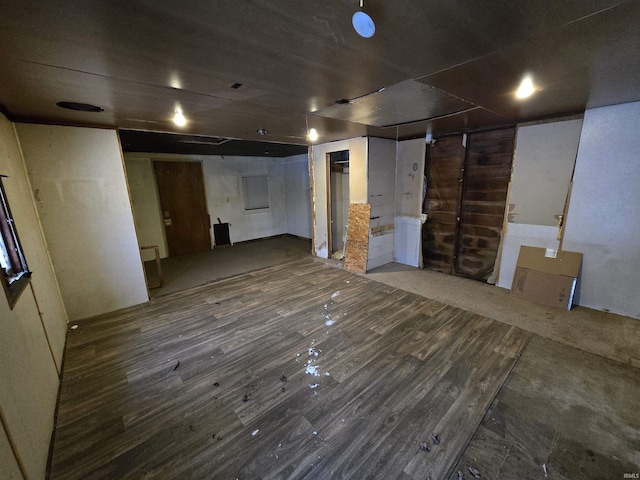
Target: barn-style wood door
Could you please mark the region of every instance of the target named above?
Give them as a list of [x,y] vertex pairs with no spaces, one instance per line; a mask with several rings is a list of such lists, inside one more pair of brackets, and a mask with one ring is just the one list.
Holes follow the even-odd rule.
[[201,162],[179,162],[157,161],[154,164],[162,213],[169,253],[170,257],[211,250],[210,223],[207,211]]
[[462,134],[438,139],[434,145],[428,145],[425,172],[427,184],[427,190],[422,213],[427,213],[427,221],[423,224],[422,231],[423,263],[425,268],[453,275],[456,253],[456,242],[460,211],[462,191],[462,181],[464,169],[464,151]]
[[423,228],[423,256],[425,268],[486,281],[491,276],[495,263],[499,245],[512,163],[515,129],[511,128],[492,131],[469,134],[464,148],[462,135],[440,138],[429,148],[426,161],[427,191],[423,210],[428,216]]

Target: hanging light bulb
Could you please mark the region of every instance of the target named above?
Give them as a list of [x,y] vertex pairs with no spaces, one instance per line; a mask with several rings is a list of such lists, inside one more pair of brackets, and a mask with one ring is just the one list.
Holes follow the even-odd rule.
[[[364,38],[371,38],[375,33],[375,24],[372,18],[362,10],[355,13],[352,18],[352,24],[355,30],[358,34]],[[364,4],[364,0],[360,0],[360,8],[363,9]]]

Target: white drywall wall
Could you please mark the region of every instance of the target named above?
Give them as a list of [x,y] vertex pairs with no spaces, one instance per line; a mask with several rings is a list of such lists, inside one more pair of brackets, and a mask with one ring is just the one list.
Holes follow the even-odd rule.
[[509,194],[507,218],[508,222],[503,232],[499,272],[496,285],[510,290],[521,245],[557,249],[559,245],[558,236],[558,215],[562,215],[575,162],[582,125],[582,118],[569,118],[541,123],[518,125],[516,143]]
[[638,287],[640,280],[640,160],[640,102],[586,110],[575,169],[573,186],[562,249],[584,253],[581,274],[578,284],[578,305],[640,318],[640,303],[638,299]]
[[[160,258],[166,258],[168,254],[162,221],[154,169],[150,158],[125,155],[125,164],[139,244],[141,246],[149,246],[158,245]],[[155,251],[145,249],[142,253],[143,261],[155,260]]]
[[368,203],[368,179],[367,138],[362,137],[354,139],[315,145],[312,148],[312,161],[313,181],[312,185],[313,197],[312,209],[313,231],[313,252],[317,257],[328,258],[328,219],[329,221],[327,191],[328,179],[328,153],[349,150],[349,187],[350,203]]
[[369,172],[368,147],[368,138],[356,138],[348,140],[349,160],[349,191],[350,203],[354,203],[363,204],[369,202],[368,193],[369,186],[368,179]]
[[286,204],[287,233],[301,237],[310,239],[312,235],[311,214],[310,180],[309,175],[309,159],[308,154],[303,154],[284,158],[283,162]]
[[393,261],[394,255],[394,241],[396,202],[396,140],[376,138],[369,138],[368,145],[368,194],[371,207],[371,220],[370,227],[375,232],[377,228],[385,228],[384,233],[370,234],[367,271]]
[[509,221],[513,223],[535,225],[558,226],[558,216],[563,214],[568,190],[576,157],[582,125],[582,118],[562,120],[537,124],[518,126],[512,173],[510,194],[508,202],[510,208]]
[[18,124],[17,129],[43,228],[66,309],[71,320],[90,317],[146,302],[148,298],[140,253],[138,246],[120,146],[116,130],[23,124]]
[[411,217],[420,218],[422,211],[425,156],[426,144],[424,138],[420,138],[411,140],[401,141],[397,143],[396,190],[396,199],[397,215]]
[[[284,174],[282,160],[274,158],[246,157],[194,156],[203,162],[208,209],[212,222],[217,222],[217,217],[224,223],[230,223],[230,236],[232,243],[287,233],[287,225]],[[266,175],[268,179],[270,207],[265,210],[245,211],[241,191],[241,176]]]
[[0,293],[0,396],[0,407],[7,429],[0,442],[0,477],[13,478],[17,464],[13,459],[13,452],[6,439],[11,438],[21,458],[30,478],[44,478],[59,382],[58,375],[61,364],[66,332],[67,318],[47,251],[39,222],[23,160],[13,126],[6,118],[0,115],[0,174],[7,175],[3,182],[16,226],[29,268],[33,273],[30,286],[23,292],[13,310],[10,309],[4,293]]
[[397,147],[396,182],[396,219],[394,249],[394,261],[416,267],[420,267],[421,233],[421,216],[422,210],[425,157],[426,144],[423,138],[398,142]]

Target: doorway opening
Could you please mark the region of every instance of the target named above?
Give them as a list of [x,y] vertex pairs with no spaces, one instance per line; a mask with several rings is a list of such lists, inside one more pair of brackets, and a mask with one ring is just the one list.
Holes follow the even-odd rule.
[[328,153],[330,178],[329,183],[329,199],[330,209],[329,227],[330,249],[330,256],[335,259],[343,259],[348,225],[349,195],[349,150]]

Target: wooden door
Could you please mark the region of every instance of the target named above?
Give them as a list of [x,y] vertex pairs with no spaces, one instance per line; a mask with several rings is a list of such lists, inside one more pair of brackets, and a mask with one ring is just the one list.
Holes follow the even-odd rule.
[[201,162],[174,162],[156,161],[154,164],[162,214],[170,257],[211,250],[210,223],[206,203]]
[[427,214],[427,219],[422,228],[423,263],[425,268],[450,274],[455,273],[453,269],[456,251],[456,242],[462,190],[462,180],[464,165],[464,151],[462,134],[438,139],[434,145],[428,145],[425,172],[427,179],[427,191],[422,211]]
[[428,148],[426,162],[427,190],[423,210],[427,215],[427,220],[423,226],[423,262],[425,268],[485,281],[493,271],[499,246],[512,162],[515,128],[468,134],[466,149],[463,145],[463,137],[459,135],[441,138]]
[[467,143],[461,211],[456,251],[455,272],[459,275],[486,281],[493,271],[499,246],[504,217],[508,186],[510,180],[515,134],[514,128],[469,134]]

